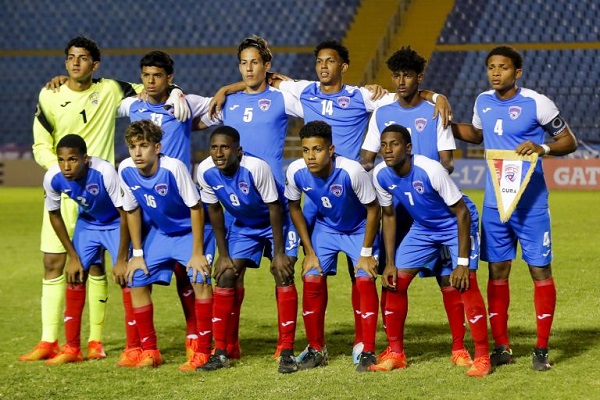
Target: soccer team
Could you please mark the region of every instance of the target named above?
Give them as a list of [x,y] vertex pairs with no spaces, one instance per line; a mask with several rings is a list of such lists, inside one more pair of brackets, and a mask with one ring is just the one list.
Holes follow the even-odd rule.
[[[451,110],[444,96],[419,89],[426,61],[408,46],[396,51],[387,62],[396,92],[388,94],[377,84],[361,88],[342,83],[350,62],[348,50],[336,41],[321,42],[315,49],[317,81],[294,81],[280,74],[268,74],[273,56],[265,40],[255,36],[245,39],[237,49],[241,82],[222,87],[212,99],[183,93],[173,84],[174,64],[168,54],[156,50],[145,55],[140,62],[142,85],[92,77],[100,63],[100,50],[92,40],[78,36],[65,47],[67,76],[57,90],[41,89],[34,125],[34,157],[47,171],[44,181],[46,197],[41,243],[45,271],[42,289],[42,338],[36,347],[19,360],[60,364],[83,361],[80,339],[81,317],[87,295],[91,309],[87,359],[105,358],[102,333],[108,289],[103,251],[111,254],[113,280],[121,286],[125,313],[126,345],[117,365],[125,367],[154,367],[162,364],[154,323],[152,284],[169,285],[174,272],[186,322],[186,361],[179,369],[211,371],[230,366],[230,359],[240,359],[239,318],[245,292],[244,279],[246,268],[258,268],[263,256],[269,258],[275,282],[279,334],[274,357],[279,360],[278,372],[289,373],[328,364],[325,328],[328,277],[337,274],[337,253],[345,252],[351,281],[355,328],[353,358],[357,371],[387,371],[408,366],[404,347],[404,326],[408,310],[407,290],[415,275],[437,277],[452,336],[451,361],[472,376],[487,376],[493,367],[514,362],[508,335],[509,274],[519,241],[533,280],[537,333],[532,366],[537,371],[549,370],[548,342],[556,301],[556,291],[552,277],[550,219],[542,163],[538,162],[509,221],[501,223],[492,171],[488,171],[479,238],[479,211],[452,181],[454,138],[484,145],[486,150],[512,150],[518,156],[568,155],[577,148],[575,137],[551,100],[535,91],[516,86],[522,72],[522,57],[512,47],[495,47],[484,60],[491,89],[477,96],[472,124],[451,123]],[[284,178],[283,151],[289,116],[305,118],[300,133],[303,158],[291,163]],[[191,130],[220,124],[210,135],[210,156],[197,167],[195,184],[191,175]],[[299,356],[293,355],[299,299],[293,276],[298,251],[302,251],[302,312],[308,345]],[[114,125],[117,116],[129,116],[131,123],[124,134],[131,156],[114,169]],[[488,308],[494,348],[489,354],[486,307],[476,281],[481,240],[481,258],[489,263]],[[374,345],[380,308],[389,346],[377,356]],[[476,349],[473,360],[464,345],[465,314]],[[65,346],[58,348],[58,335],[64,303]],[[376,276],[382,275],[381,300],[377,295]],[[384,161],[374,166],[378,152]],[[544,144],[546,132],[554,141]]]

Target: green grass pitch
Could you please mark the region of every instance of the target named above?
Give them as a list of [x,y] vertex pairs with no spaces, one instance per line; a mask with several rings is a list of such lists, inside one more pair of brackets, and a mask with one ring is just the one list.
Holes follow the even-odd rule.
[[[433,279],[415,279],[410,290],[410,306],[405,337],[409,368],[388,373],[355,373],[350,357],[353,325],[348,278],[344,260],[340,257],[339,275],[329,279],[329,304],[326,325],[328,346],[332,358],[328,367],[286,375],[277,374],[277,363],[272,357],[276,340],[276,317],[273,280],[266,267],[246,273],[246,299],[242,310],[241,327],[242,360],[229,369],[208,373],[181,373],[176,369],[184,360],[184,319],[174,287],[157,287],[154,292],[156,329],[165,364],[154,370],[118,369],[115,364],[124,344],[123,312],[118,287],[111,283],[104,344],[110,357],[104,360],[48,368],[43,362],[25,363],[17,361],[18,355],[30,350],[40,337],[41,254],[38,249],[43,197],[42,189],[4,188],[0,189],[0,379],[0,399],[349,399],[600,399],[600,264],[600,218],[597,210],[598,194],[594,192],[553,192],[550,197],[552,216],[554,259],[553,269],[558,291],[558,303],[550,346],[551,371],[540,373],[531,370],[531,351],[535,338],[532,284],[525,265],[519,259],[514,263],[511,281],[510,331],[516,364],[499,368],[491,375],[481,379],[465,377],[463,370],[450,364],[450,337],[439,291]],[[299,315],[296,353],[306,345],[302,320]],[[488,267],[481,263],[478,283],[485,295]],[[480,207],[482,192],[470,191],[471,197]],[[380,329],[378,336],[378,351],[385,347],[385,337]],[[84,313],[82,339],[87,340],[87,309]],[[297,268],[297,283],[300,292],[301,285]],[[468,347],[472,350],[472,344],[467,336]]]

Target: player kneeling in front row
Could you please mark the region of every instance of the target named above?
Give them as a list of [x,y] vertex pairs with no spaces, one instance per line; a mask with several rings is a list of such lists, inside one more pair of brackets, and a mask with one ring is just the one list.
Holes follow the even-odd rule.
[[[112,165],[106,161],[96,157],[88,157],[86,143],[79,135],[68,134],[59,141],[56,148],[58,165],[49,169],[44,178],[44,187],[46,194],[45,204],[49,214],[51,224],[57,236],[67,251],[69,259],[66,265],[67,282],[66,295],[66,306],[64,314],[66,344],[60,352],[45,362],[49,365],[55,365],[83,361],[80,345],[81,319],[86,297],[86,283],[89,276],[105,276],[104,250],[108,250],[112,258],[115,271],[125,271],[129,246],[129,234],[120,235],[123,220],[120,214],[124,214],[122,210],[118,176]],[[79,204],[78,215],[72,242],[70,238],[60,210],[61,204],[61,192]],[[96,346],[89,342],[87,359],[106,358],[101,342],[96,342]]]
[[[297,258],[298,239],[287,210],[287,202],[283,194],[284,188],[275,179],[270,167],[265,161],[242,152],[239,131],[229,126],[221,126],[212,133],[210,139],[210,156],[199,165],[196,179],[201,187],[202,200],[209,205],[208,209],[219,252],[215,265],[216,286],[214,294],[213,327],[216,351],[199,370],[210,371],[230,366],[227,354],[227,340],[235,326],[230,322],[234,303],[235,288],[243,279],[246,268],[258,268],[263,255],[271,259],[271,271],[275,279],[279,336],[278,344],[279,360],[279,373],[289,373],[297,371],[298,367],[293,353],[298,305],[298,296],[294,281],[294,265]],[[221,205],[235,218],[229,229],[226,243],[223,209]]]
[[[187,370],[192,370],[208,361],[212,343],[212,288],[210,282],[210,266],[204,254],[203,238],[204,214],[198,191],[186,167],[181,161],[160,154],[162,129],[147,119],[131,123],[124,134],[131,157],[123,161],[118,168],[123,192],[123,208],[127,213],[127,220],[133,248],[133,257],[129,260],[126,276],[131,288],[132,301],[137,329],[141,340],[141,346],[135,367],[156,367],[163,362],[157,346],[157,336],[154,328],[151,284],[170,285],[174,263],[178,262],[187,266],[196,297],[195,307],[198,335],[198,340],[193,358],[181,367]],[[142,228],[142,211],[151,223],[147,230]]]
[[[362,336],[364,347],[359,359],[358,372],[364,372],[377,361],[374,355],[378,308],[378,299],[375,281],[377,274],[377,255],[376,238],[379,227],[380,209],[373,185],[367,173],[358,162],[336,155],[334,151],[331,126],[322,121],[313,121],[306,124],[300,131],[303,159],[296,160],[288,168],[285,194],[290,203],[290,213],[306,253],[303,263],[303,314],[309,348],[298,364],[301,370],[328,364],[324,333],[324,326],[327,301],[327,276],[336,274],[338,252],[344,252],[352,259],[360,301]],[[306,221],[299,204],[302,192],[315,203],[317,210],[316,220],[312,234],[309,235]]]
[[[381,137],[381,153],[385,160],[374,169],[373,180],[383,212],[383,235],[387,261],[382,277],[382,283],[388,290],[385,307],[386,321],[386,330],[389,346],[381,356],[377,365],[371,366],[369,370],[384,371],[406,367],[407,362],[403,346],[404,326],[408,308],[408,288],[412,280],[421,268],[427,268],[431,260],[437,257],[441,246],[448,246],[453,262],[453,269],[450,274],[450,284],[458,289],[461,293],[475,346],[475,359],[465,375],[481,377],[490,373],[490,360],[488,352],[487,323],[485,305],[477,284],[476,274],[477,258],[477,222],[477,211],[468,198],[462,194],[441,164],[435,161],[419,155],[411,155],[412,146],[410,133],[402,126],[394,124],[384,128]],[[408,211],[414,220],[412,227],[397,249],[394,245],[396,224],[393,197],[397,198]]]

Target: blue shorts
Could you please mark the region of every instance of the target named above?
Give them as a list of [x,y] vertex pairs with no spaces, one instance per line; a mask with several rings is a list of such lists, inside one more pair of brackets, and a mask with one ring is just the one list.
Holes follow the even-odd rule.
[[[253,268],[259,268],[262,256],[271,260],[273,252],[273,235],[271,226],[256,228],[238,225],[235,223],[230,226],[228,234],[229,251],[231,259],[250,259],[254,264]],[[299,236],[289,217],[284,222],[283,230],[284,236],[285,254],[291,257],[298,257]]]
[[522,251],[522,258],[529,266],[544,267],[550,264],[552,260],[551,233],[550,213],[547,208],[516,209],[505,224],[500,221],[498,209],[483,206],[482,219],[482,232],[481,236],[482,248],[482,260],[490,262],[500,262],[514,259],[516,255],[517,240],[520,244]]
[[[144,259],[149,273],[147,276],[140,270],[135,271],[132,284],[128,285],[131,287],[137,287],[146,286],[152,284],[169,285],[173,274],[173,268],[176,261],[185,267],[190,259],[193,246],[193,236],[191,232],[187,234],[170,236],[161,231],[155,227],[151,227],[144,240],[143,246],[144,254]],[[207,278],[197,274],[197,279],[195,283],[210,283],[210,277]],[[192,272],[190,268],[188,274],[191,282]]]
[[76,222],[73,238],[73,244],[82,264],[84,271],[88,271],[91,265],[102,265],[104,260],[104,250],[108,251],[114,264],[116,263],[120,240],[120,231],[119,227],[111,229],[104,229],[100,230],[91,228],[89,224],[80,219]]
[[[344,252],[351,260],[354,266],[358,262],[364,239],[364,232],[356,234],[346,234],[340,233],[336,234],[319,230],[318,224],[316,225],[311,238],[313,247],[318,258],[324,275],[337,275],[337,257],[339,252]],[[377,236],[373,245],[373,255],[377,260],[379,257],[379,236]],[[368,276],[366,272],[362,270],[358,270],[356,277],[364,277]],[[312,269],[305,275],[318,275],[317,269]]]

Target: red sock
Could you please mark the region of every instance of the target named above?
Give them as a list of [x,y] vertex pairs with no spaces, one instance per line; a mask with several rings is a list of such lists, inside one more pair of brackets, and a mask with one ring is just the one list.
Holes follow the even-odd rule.
[[80,348],[81,318],[85,304],[86,294],[86,288],[85,284],[78,284],[76,285],[68,284],[66,288],[66,296],[64,317],[65,329],[65,336],[66,342],[70,347]]
[[451,286],[441,287],[441,289],[444,305],[450,327],[452,339],[452,351],[464,349],[465,321],[465,312],[461,293],[455,288]]
[[509,346],[508,331],[508,309],[510,301],[509,280],[507,279],[502,279],[496,280],[490,279],[488,282],[488,309],[490,325],[493,338],[496,346],[502,345]]
[[157,350],[157,337],[153,321],[153,303],[142,307],[133,308],[134,313],[139,336],[141,343],[142,350]]
[[362,327],[363,329],[361,314],[361,298],[356,280],[352,284],[351,297],[354,319],[355,328],[355,332],[354,345],[360,342],[363,342],[363,336]]
[[360,295],[360,308],[362,331],[361,337],[364,345],[364,352],[375,352],[375,339],[377,328],[377,323],[379,311],[379,304],[376,285],[369,277],[357,277],[356,282],[357,290]]
[[322,283],[322,290],[323,294],[322,301],[322,310],[320,318],[320,329],[319,342],[322,349],[325,345],[325,324],[326,312],[328,304],[328,289],[327,280],[325,276]]
[[239,343],[239,330],[241,309],[242,305],[245,295],[245,287],[237,287],[233,289],[235,294],[234,299],[233,308],[230,315],[228,325],[228,330],[227,345],[235,345]]
[[462,299],[469,324],[471,335],[474,341],[475,353],[475,358],[487,355],[489,354],[489,348],[487,324],[485,304],[477,283],[476,273],[470,272],[470,288],[462,293]]
[[217,287],[214,289],[213,302],[212,328],[216,349],[222,350],[226,350],[229,325],[233,307],[234,307],[234,288],[223,288]]
[[298,308],[298,295],[296,287],[294,284],[282,287],[276,287],[279,328],[279,343],[282,349],[293,349],[295,338],[296,324]]
[[197,324],[198,340],[198,347],[196,351],[208,354],[211,352],[212,344],[212,323],[213,297],[203,299],[195,299],[195,311]]
[[197,331],[196,329],[197,325],[195,309],[195,295],[194,290],[191,284],[185,268],[179,263],[175,263],[174,270],[176,279],[177,289],[186,322],[186,335],[195,335]]
[[397,275],[396,291],[388,290],[386,297],[386,304],[384,314],[386,314],[386,332],[389,344],[393,352],[400,353],[404,351],[403,344],[404,327],[408,310],[408,297],[407,290],[414,276],[403,272],[398,272]]
[[127,349],[141,347],[140,339],[136,325],[136,321],[133,309],[131,297],[131,292],[130,288],[124,287],[122,289],[123,304],[124,308],[125,320],[126,346]]
[[303,289],[303,318],[305,326],[306,334],[309,346],[318,351],[322,349],[323,334],[324,328],[324,317],[327,295],[327,285],[326,278],[318,275],[310,275],[303,278],[304,282]]
[[382,320],[382,327],[385,333],[386,330],[386,326],[385,309],[387,295],[388,289],[382,287],[381,292],[380,305]]
[[556,289],[553,278],[549,278],[541,281],[534,281],[534,301],[536,314],[537,332],[537,338],[536,347],[547,348],[556,304]]

